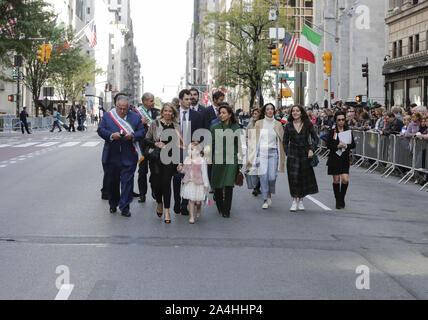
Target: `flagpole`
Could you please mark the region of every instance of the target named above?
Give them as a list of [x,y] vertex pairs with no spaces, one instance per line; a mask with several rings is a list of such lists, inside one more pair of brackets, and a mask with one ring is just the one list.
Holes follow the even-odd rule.
[[[279,49],[279,2],[280,1],[276,0],[276,35],[277,49]],[[281,107],[280,103],[281,104],[280,98],[278,90],[279,90],[279,68],[277,65],[276,70],[276,93],[277,97],[276,98],[277,104],[276,108],[277,110]],[[279,59],[280,59],[279,55],[278,58]]]

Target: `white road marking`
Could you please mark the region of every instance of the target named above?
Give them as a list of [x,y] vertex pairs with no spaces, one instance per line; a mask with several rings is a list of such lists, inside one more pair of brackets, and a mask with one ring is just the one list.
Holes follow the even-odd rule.
[[4,168],[8,166],[6,165],[0,165],[0,168]]
[[57,144],[59,144],[59,142],[48,142],[50,143],[46,143],[39,145],[35,146],[37,147],[49,147],[53,146]]
[[88,142],[82,145],[82,147],[94,147],[101,143],[100,141],[96,142]]
[[11,161],[8,163],[13,164],[17,163],[15,162],[17,161]]
[[6,144],[1,144],[3,145],[0,145],[0,148],[4,148],[9,147],[11,146]]
[[323,209],[323,210],[328,211],[332,211],[332,209],[331,209],[316,199],[311,196],[307,196],[307,198]]
[[78,142],[70,142],[63,144],[59,146],[60,148],[67,147],[72,147],[77,145],[81,143],[80,141]]
[[39,143],[37,142],[33,142],[31,143],[25,143],[27,144],[17,145],[13,147],[15,148],[23,148],[33,146]]

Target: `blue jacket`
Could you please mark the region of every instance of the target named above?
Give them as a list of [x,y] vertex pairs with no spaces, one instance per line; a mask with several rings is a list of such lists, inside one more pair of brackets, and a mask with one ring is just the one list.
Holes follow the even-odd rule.
[[[105,143],[102,156],[102,164],[113,164],[121,166],[132,166],[137,164],[138,158],[132,142],[125,139],[111,141],[110,138],[113,133],[120,132],[120,128],[116,124],[108,113],[105,113],[97,131],[99,136],[105,140]],[[144,139],[146,132],[139,115],[132,111],[129,111],[127,117],[127,122],[134,128],[134,141],[138,142]]]

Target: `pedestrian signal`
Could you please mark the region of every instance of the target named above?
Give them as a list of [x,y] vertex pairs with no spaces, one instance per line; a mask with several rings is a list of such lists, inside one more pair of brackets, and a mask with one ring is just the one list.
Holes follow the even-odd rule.
[[363,102],[362,101],[362,95],[358,95],[356,98],[356,101],[359,103]]
[[10,102],[14,102],[15,101],[14,96],[15,95],[8,95],[8,101]]

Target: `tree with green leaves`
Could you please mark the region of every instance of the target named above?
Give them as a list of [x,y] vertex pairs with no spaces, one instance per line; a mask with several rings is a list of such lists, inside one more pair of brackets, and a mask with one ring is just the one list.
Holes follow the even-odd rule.
[[[209,50],[219,58],[219,73],[216,79],[216,87],[223,86],[233,88],[240,86],[247,90],[250,96],[250,107],[252,109],[260,89],[261,97],[259,103],[263,105],[263,88],[273,88],[272,77],[266,77],[266,72],[270,69],[271,57],[268,47],[271,42],[269,38],[269,28],[275,26],[275,22],[269,20],[269,8],[265,1],[256,0],[251,3],[242,1],[239,5],[232,6],[228,12],[217,12],[207,13],[204,21],[201,26],[201,31],[204,35],[214,39],[214,46]],[[283,26],[289,25],[289,20],[284,13],[280,19],[280,25]]]

